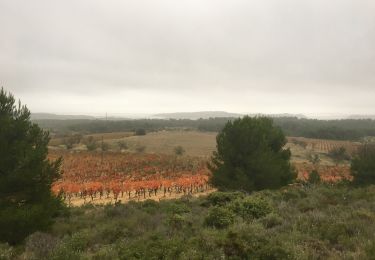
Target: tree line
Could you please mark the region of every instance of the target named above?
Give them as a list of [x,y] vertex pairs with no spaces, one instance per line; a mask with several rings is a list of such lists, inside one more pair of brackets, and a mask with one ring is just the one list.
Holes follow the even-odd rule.
[[[211,118],[207,119],[189,120],[191,119],[134,119],[113,121],[97,120],[35,120],[41,127],[54,133],[61,134],[76,132],[89,134],[94,133],[112,132],[133,131],[140,129],[150,132],[174,128],[184,128],[193,130],[218,132],[222,130],[227,122],[236,118]],[[275,125],[280,127],[287,136],[291,136],[313,138],[339,140],[359,140],[368,136],[375,136],[375,120],[367,119],[320,120],[312,119],[302,119],[294,117],[277,117],[273,119]]]

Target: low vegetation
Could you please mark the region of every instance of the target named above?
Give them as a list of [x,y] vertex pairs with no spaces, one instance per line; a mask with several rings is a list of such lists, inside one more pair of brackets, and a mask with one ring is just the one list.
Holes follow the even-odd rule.
[[87,206],[71,208],[67,214],[58,217],[50,232],[42,233],[38,232],[31,235],[19,247],[12,247],[6,244],[0,244],[0,256],[4,259],[20,256],[29,259],[223,259],[372,259],[375,252],[375,212],[375,186],[353,188],[342,184],[332,185],[311,185],[291,186],[280,190],[255,192],[250,195],[238,192],[232,193],[222,192],[214,193],[204,198],[196,198],[186,197],[182,199],[158,202],[151,201],[103,206]]

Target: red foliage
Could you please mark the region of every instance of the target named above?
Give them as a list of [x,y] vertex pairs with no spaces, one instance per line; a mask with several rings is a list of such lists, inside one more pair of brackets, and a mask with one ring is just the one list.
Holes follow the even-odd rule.
[[85,152],[75,153],[62,153],[52,152],[49,156],[52,160],[62,155],[63,159],[62,171],[63,173],[60,180],[53,184],[52,191],[56,194],[62,194],[65,198],[69,199],[73,196],[79,196],[85,199],[89,195],[92,200],[98,195],[102,197],[103,193],[106,193],[107,197],[111,194],[115,200],[127,193],[130,199],[132,193],[137,197],[141,196],[146,197],[146,191],[150,197],[152,194],[156,195],[159,190],[163,190],[165,196],[167,192],[179,192],[190,193],[202,191],[208,188],[207,184],[209,173],[204,160],[189,157],[177,159],[173,156],[149,154],[138,154],[106,153],[102,161],[101,154]]

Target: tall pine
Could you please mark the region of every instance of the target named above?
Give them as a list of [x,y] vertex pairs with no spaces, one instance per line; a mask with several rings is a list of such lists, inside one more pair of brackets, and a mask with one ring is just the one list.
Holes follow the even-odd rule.
[[250,192],[255,190],[270,189],[275,189],[291,183],[297,176],[290,163],[291,154],[289,149],[283,149],[286,143],[286,139],[280,128],[274,126],[272,119],[261,117],[257,117],[253,118],[246,116],[245,117],[228,122],[216,138],[217,144],[217,150],[213,155],[212,160],[209,166],[212,172],[211,183],[220,190],[238,190]]
[[62,202],[51,193],[51,184],[59,177],[61,160],[53,162],[48,161],[47,157],[48,151],[49,134],[30,121],[30,112],[26,106],[22,106],[20,102],[16,103],[14,97],[2,88],[0,92],[0,241],[15,244],[20,242],[28,235],[38,230],[46,230],[53,222],[53,218],[62,206]]

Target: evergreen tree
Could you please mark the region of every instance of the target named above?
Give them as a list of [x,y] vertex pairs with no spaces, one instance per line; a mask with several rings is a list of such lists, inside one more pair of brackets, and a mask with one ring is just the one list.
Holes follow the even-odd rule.
[[53,218],[62,206],[61,199],[55,197],[51,192],[51,184],[58,178],[61,161],[49,162],[47,158],[49,137],[48,133],[41,130],[39,126],[30,122],[30,113],[26,106],[22,106],[20,102],[16,104],[14,97],[2,88],[0,92],[0,241],[7,242],[14,244],[20,242],[29,234],[37,230],[44,230],[48,228],[52,222]]
[[352,159],[351,164],[351,172],[353,177],[353,181],[355,184],[364,185],[375,184],[375,144],[364,144],[358,151],[356,156]]
[[253,118],[246,116],[243,118],[228,122],[216,138],[217,144],[217,150],[213,155],[211,164],[209,166],[213,174],[211,178],[211,183],[221,190],[241,190],[250,192],[254,190],[269,189],[279,188],[293,181],[297,177],[290,164],[290,159],[291,155],[290,150],[283,148],[286,143],[286,139],[280,128],[273,126],[272,118],[258,117]]

